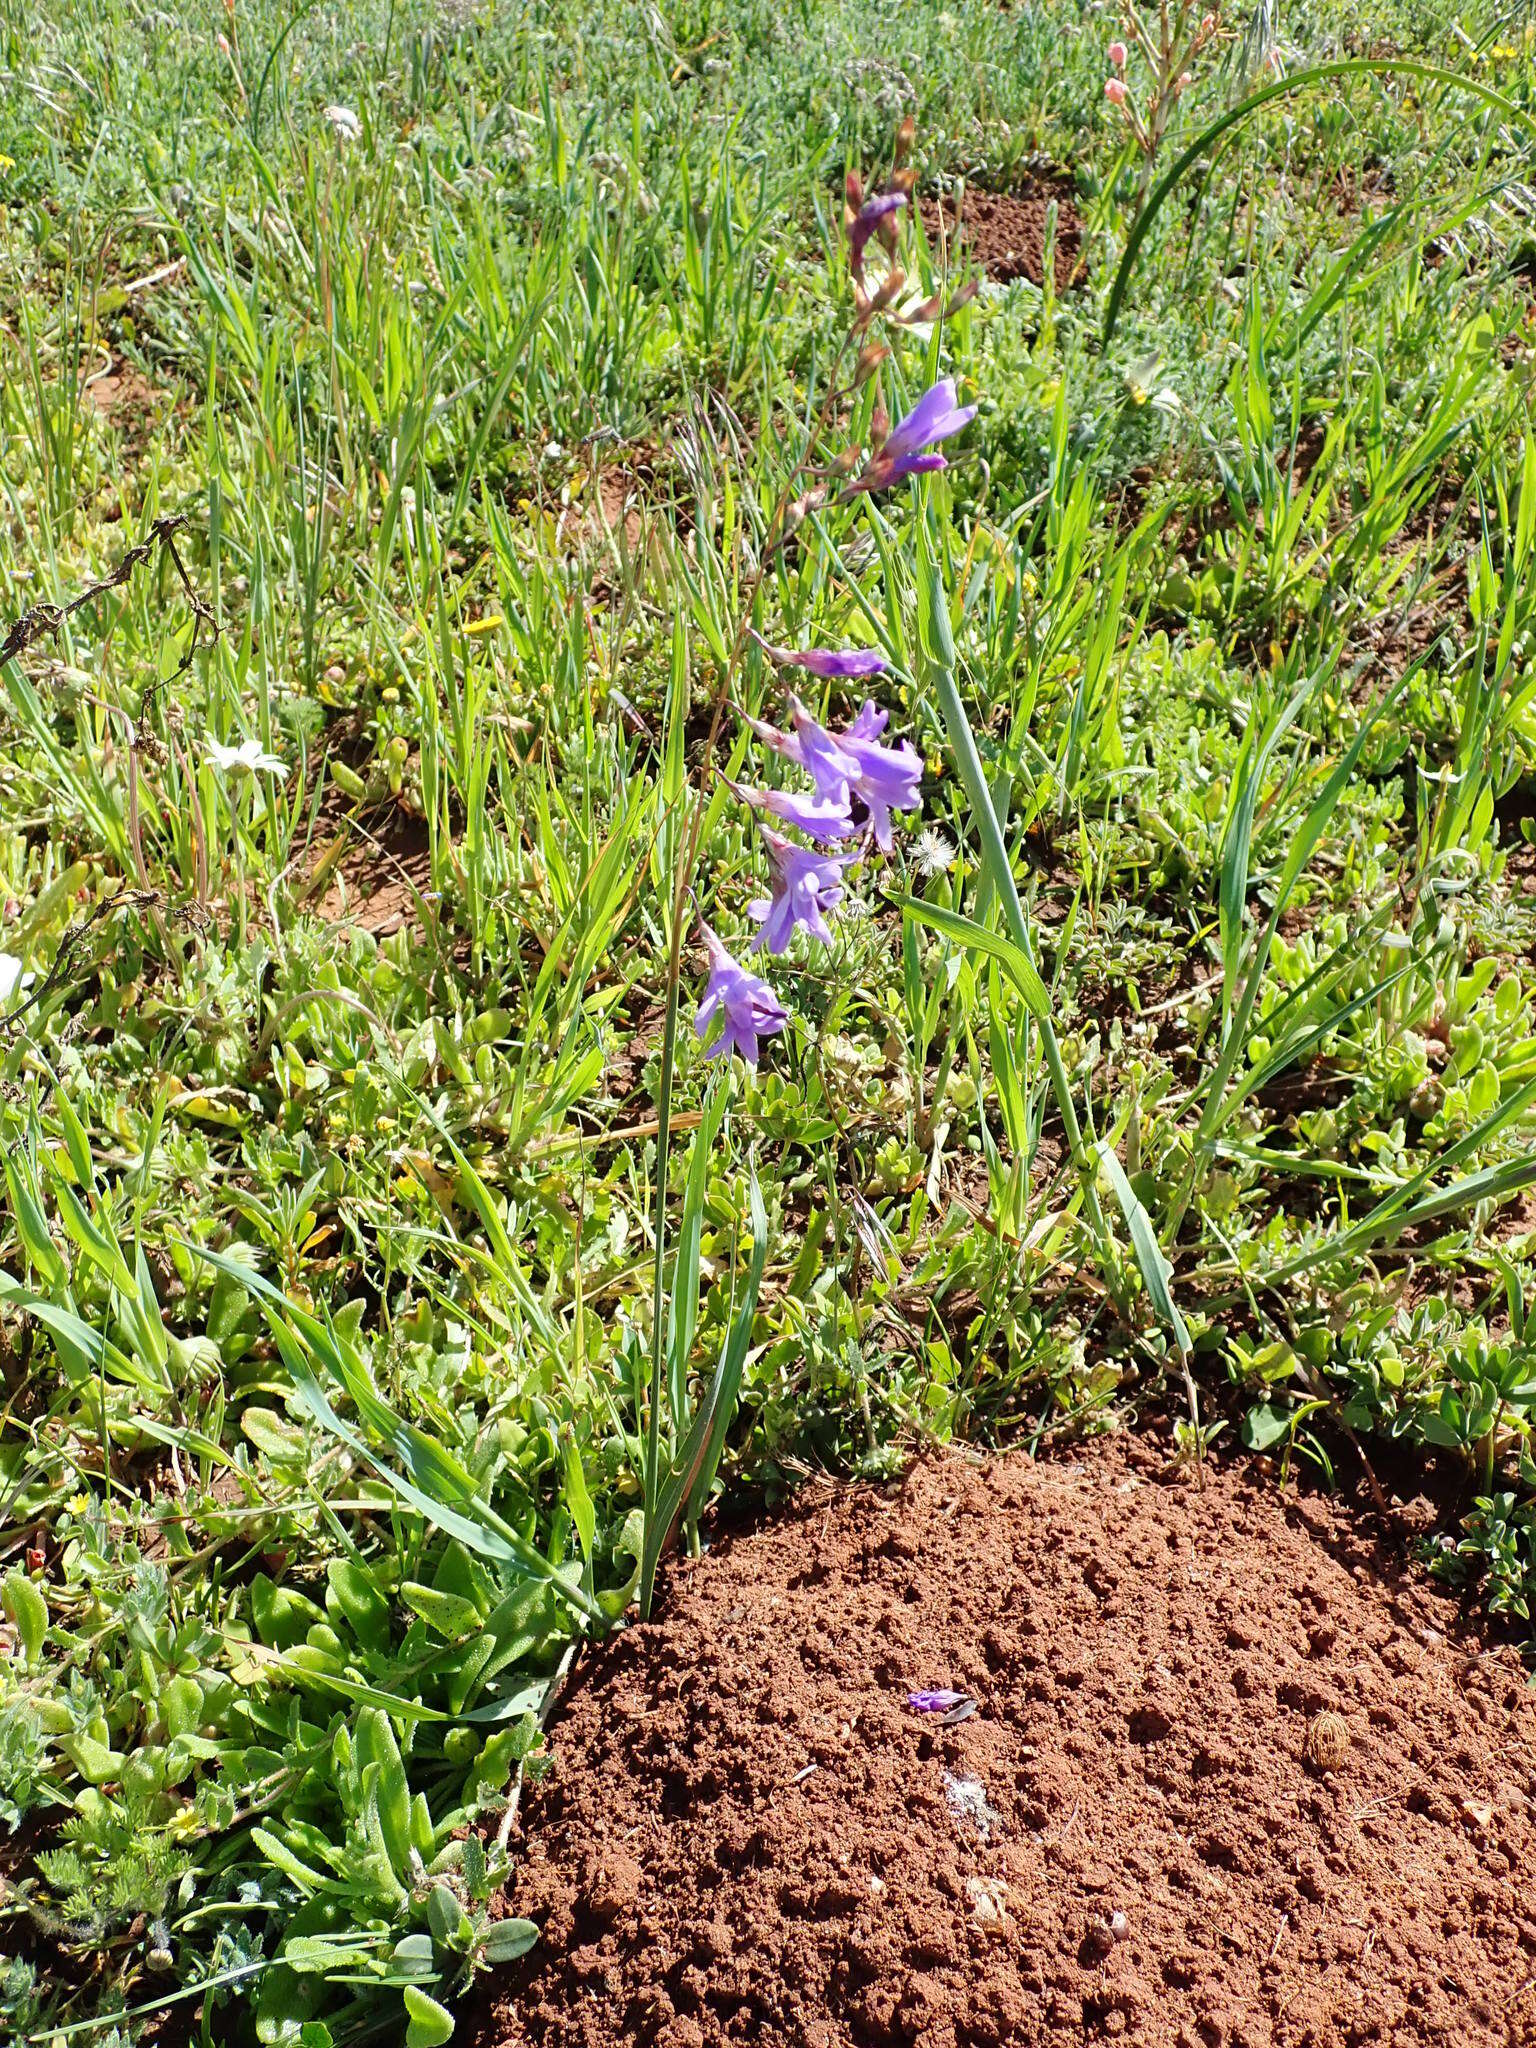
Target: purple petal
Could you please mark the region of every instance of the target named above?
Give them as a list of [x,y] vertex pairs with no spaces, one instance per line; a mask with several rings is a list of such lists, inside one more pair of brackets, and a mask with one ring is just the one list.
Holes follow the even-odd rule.
[[948,468],[947,459],[941,454],[933,452],[900,457],[890,464],[890,475],[884,480],[888,483],[896,483],[911,475],[940,472]]
[[860,272],[864,250],[870,237],[885,219],[906,205],[906,197],[901,191],[878,195],[866,202],[859,211],[849,229],[850,258],[855,274]]
[[867,730],[881,716],[868,703],[853,726],[838,744],[853,768],[849,788],[866,806],[877,848],[889,854],[893,847],[891,813],[920,809],[921,758],[905,740],[893,748],[853,734],[861,725]]
[[871,230],[882,218],[906,206],[906,196],[898,191],[878,195],[866,201],[856,217],[855,226],[863,226]]
[[896,457],[915,453],[926,446],[933,437],[931,426],[952,412],[957,400],[952,379],[943,379],[928,389],[889,434],[882,451]]
[[944,1713],[962,1703],[966,1695],[949,1689],[927,1689],[909,1693],[907,1697],[909,1706],[919,1713]]
[[845,496],[888,488],[912,475],[943,471],[949,466],[945,457],[938,453],[926,453],[894,459],[884,452],[869,461],[859,476],[846,488]]

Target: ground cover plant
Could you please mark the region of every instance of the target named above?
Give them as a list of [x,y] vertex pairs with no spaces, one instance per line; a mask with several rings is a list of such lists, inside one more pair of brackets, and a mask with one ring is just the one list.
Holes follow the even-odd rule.
[[651,1605],[668,1546],[698,1547],[712,1498],[779,1495],[810,1467],[879,1477],[931,1439],[1057,1440],[1170,1404],[1192,1475],[1223,1431],[1289,1471],[1434,1461],[1450,1506],[1426,1565],[1528,1633],[1535,1576],[1536,437],[1536,34],[1525,10],[1317,6],[1148,17],[1080,6],[624,5],[19,6],[0,0],[0,1171],[0,2027],[17,2040],[442,2041],[475,1970],[516,1959],[536,1931],[501,1908],[521,1788],[546,1767],[542,1720],[572,1649]]

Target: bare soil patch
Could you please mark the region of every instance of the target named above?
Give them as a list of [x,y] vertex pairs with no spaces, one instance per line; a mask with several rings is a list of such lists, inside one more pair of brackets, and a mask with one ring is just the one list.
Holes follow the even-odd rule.
[[123,356],[115,354],[107,370],[86,380],[84,393],[97,414],[121,431],[131,451],[142,454],[155,430],[169,396]]
[[614,466],[599,473],[595,497],[583,504],[569,506],[562,511],[556,526],[559,537],[583,546],[599,545],[622,534],[622,544],[628,555],[635,556],[641,548],[644,532],[640,508],[644,500],[645,484],[631,471]]
[[950,196],[919,201],[925,234],[936,248],[941,239],[952,248],[957,237],[990,278],[1001,283],[1025,278],[1037,285],[1043,283],[1048,209],[1053,202],[1057,210],[1053,273],[1059,292],[1084,281],[1081,267],[1082,225],[1071,195],[1072,185],[1064,179],[1058,183],[1041,181],[1022,193],[993,193],[966,187],[958,205]]
[[[1536,1699],[1514,1655],[1461,1627],[1456,1606],[1407,1561],[1405,1531],[1372,1532],[1348,1502],[1286,1493],[1249,1460],[1208,1467],[1198,1488],[1144,1439],[1118,1439],[1058,1461],[931,1459],[894,1490],[840,1489],[675,1571],[663,1618],[625,1632],[585,1660],[553,1732],[553,1775],[526,1801],[512,1908],[540,1922],[543,1937],[461,2030],[481,2048],[598,2048],[639,2041],[688,2048],[742,2041],[813,2048],[1062,2044],[1106,2037],[1187,2047],[1536,2043]],[[976,1710],[950,1723],[912,1710],[909,1690],[960,1690]]]
[[310,881],[317,898],[311,907],[327,922],[352,925],[378,938],[388,937],[419,919],[418,902],[431,888],[430,837],[426,820],[397,801],[363,819],[350,816],[341,822],[339,836],[322,849]]

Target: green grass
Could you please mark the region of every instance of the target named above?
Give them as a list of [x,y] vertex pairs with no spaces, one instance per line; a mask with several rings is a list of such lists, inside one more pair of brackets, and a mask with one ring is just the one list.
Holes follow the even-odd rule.
[[[1536,40],[1527,14],[1319,0],[1281,18],[1278,75],[1255,23],[1229,16],[1146,175],[1102,89],[1112,20],[1080,8],[552,0],[526,8],[0,4],[0,631],[129,567],[0,665],[0,1166],[0,2031],[25,2042],[132,2040],[179,2012],[202,2042],[438,2041],[474,1969],[514,1956],[533,1930],[491,1916],[520,1785],[543,1766],[542,1718],[571,1645],[622,1620],[721,1489],[781,1492],[809,1467],[882,1474],[924,1439],[1053,1440],[1171,1403],[1192,1458],[1224,1427],[1286,1469],[1436,1458],[1459,1528],[1427,1561],[1528,1633],[1536,1579],[1536,1208],[1536,316]],[[783,716],[748,623],[779,644],[880,647],[879,697],[925,757],[924,838],[856,871],[830,949],[797,947],[769,972],[790,1021],[757,1070],[703,1063],[689,1026],[703,971],[694,915],[743,944],[764,860],[722,776],[761,777],[765,756],[723,704]],[[939,373],[981,409],[943,476],[782,516],[817,467],[869,433],[876,386],[853,391],[842,177],[880,179],[910,113],[918,190],[1017,187],[1055,163],[1084,227],[1077,286],[989,285],[935,329],[893,330],[879,395],[893,418]],[[965,281],[907,215],[899,260],[922,295]],[[403,927],[365,930],[386,884]]]

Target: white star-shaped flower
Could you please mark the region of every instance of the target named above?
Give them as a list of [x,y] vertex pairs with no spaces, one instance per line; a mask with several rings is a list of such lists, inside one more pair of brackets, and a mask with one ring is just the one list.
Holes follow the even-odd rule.
[[287,764],[279,757],[264,751],[257,740],[251,738],[232,748],[210,738],[207,742],[207,752],[215,767],[222,773],[263,773],[285,778],[288,772]]

